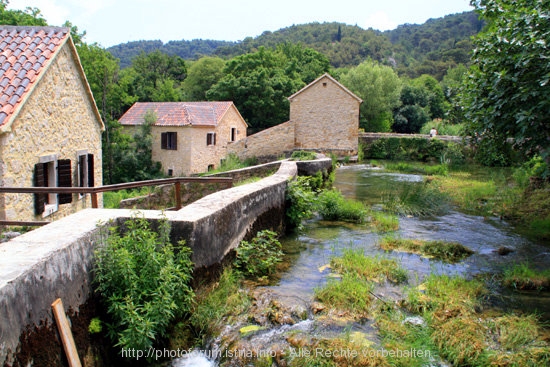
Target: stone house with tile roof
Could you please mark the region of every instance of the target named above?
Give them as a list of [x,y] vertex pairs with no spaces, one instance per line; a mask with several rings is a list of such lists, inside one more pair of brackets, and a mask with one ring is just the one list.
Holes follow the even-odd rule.
[[[28,26],[0,26],[0,186],[9,187],[55,186],[66,187],[98,186],[102,184],[102,156],[101,135],[104,127],[82,67],[68,28]],[[91,206],[91,195],[69,194],[6,194],[0,194],[0,220],[31,220],[54,219]]]
[[247,124],[233,103],[227,101],[223,102],[137,102],[119,120],[126,133],[134,135],[139,127],[145,122],[144,117],[149,110],[155,113],[156,121],[152,127],[152,160],[161,163],[164,171],[168,176],[185,176],[198,173],[206,172],[219,166],[222,159],[226,159],[228,146],[246,137]]
[[288,98],[290,105],[289,121],[264,130],[230,146],[229,151],[237,154],[240,158],[256,157],[266,160],[289,154],[294,150],[311,150],[320,152],[331,153],[341,156],[356,154],[358,149],[359,111],[362,100],[328,74],[324,74]]

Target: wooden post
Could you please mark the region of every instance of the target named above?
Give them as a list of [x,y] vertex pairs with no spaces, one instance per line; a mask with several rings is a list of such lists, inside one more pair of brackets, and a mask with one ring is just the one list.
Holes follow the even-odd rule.
[[176,182],[175,185],[176,206],[176,210],[180,210],[182,208],[181,191],[181,184],[180,182]]
[[82,367],[81,363],[79,359],[77,351],[69,324],[62,302],[60,298],[57,298],[52,304],[52,308],[53,312],[56,322],[62,341],[63,345],[70,367]]
[[97,193],[93,192],[91,195],[92,204],[92,208],[96,208],[97,210],[98,206],[98,198]]

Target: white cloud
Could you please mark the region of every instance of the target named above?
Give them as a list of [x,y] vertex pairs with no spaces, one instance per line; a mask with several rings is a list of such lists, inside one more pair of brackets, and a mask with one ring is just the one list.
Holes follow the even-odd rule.
[[393,21],[385,12],[381,11],[377,11],[368,17],[365,22],[365,28],[371,28],[383,31],[388,30],[394,29],[398,26],[397,22]]

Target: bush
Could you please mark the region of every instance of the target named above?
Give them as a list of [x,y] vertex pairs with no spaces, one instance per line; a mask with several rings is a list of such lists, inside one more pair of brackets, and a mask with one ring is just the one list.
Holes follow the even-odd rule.
[[151,229],[147,220],[135,217],[125,222],[127,230],[124,234],[120,234],[117,228],[112,228],[107,240],[95,253],[95,278],[96,290],[101,296],[112,322],[107,323],[109,337],[120,347],[125,348],[145,349],[150,348],[156,339],[165,335],[167,328],[175,318],[189,311],[194,294],[189,285],[193,268],[190,258],[191,251],[180,242],[177,251],[169,242],[170,225],[167,220],[160,221],[158,233]]
[[344,198],[340,192],[335,190],[327,190],[319,193],[319,213],[324,220],[341,221],[360,223],[364,223],[368,212],[363,203],[356,201]]
[[314,160],[317,158],[317,154],[315,152],[311,151],[294,151],[291,156],[291,160],[301,161]]
[[281,249],[282,247],[280,243],[277,239],[277,233],[269,230],[264,230],[258,232],[256,237],[250,242],[242,240],[236,250],[236,257],[234,262],[235,267],[244,274],[254,278],[266,276],[272,274],[275,269],[275,265],[282,261],[283,253]]
[[311,218],[315,209],[317,200],[311,181],[311,177],[307,176],[299,176],[294,180],[290,181],[287,188],[286,198],[288,203],[286,213],[287,222],[290,227],[300,229],[302,228],[302,221],[306,219]]

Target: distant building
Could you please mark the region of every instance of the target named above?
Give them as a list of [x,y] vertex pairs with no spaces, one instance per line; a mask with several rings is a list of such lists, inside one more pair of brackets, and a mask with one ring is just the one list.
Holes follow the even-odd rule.
[[[104,127],[85,76],[68,28],[28,26],[0,26],[0,186],[20,187],[43,186],[80,187],[102,185],[102,158],[101,135]],[[53,218],[66,215],[91,205],[90,195],[70,194],[0,194],[0,220],[36,220],[45,217]]]
[[155,113],[156,121],[152,127],[153,144],[152,149],[152,160],[160,162],[165,173],[169,176],[184,176],[192,174],[205,172],[219,167],[221,160],[227,157],[227,147],[236,141],[245,138],[247,125],[233,102],[149,102],[145,103],[137,102],[119,120],[126,133],[134,135],[139,127],[145,122],[144,117],[149,110]]
[[328,74],[324,74],[288,98],[290,102],[290,120],[286,122],[250,136],[228,148],[232,151],[242,157],[267,157],[272,159],[295,150],[311,150],[335,154],[340,156],[357,154],[358,147],[359,111],[362,100]]

